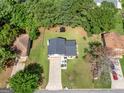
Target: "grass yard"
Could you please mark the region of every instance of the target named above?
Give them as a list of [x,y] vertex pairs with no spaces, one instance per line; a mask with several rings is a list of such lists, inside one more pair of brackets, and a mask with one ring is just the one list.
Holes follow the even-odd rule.
[[[87,33],[83,30],[84,29],[79,27],[75,28],[66,27],[66,32],[62,33],[56,31],[59,31],[59,27],[54,27],[56,28],[46,29],[44,33],[44,28],[40,28],[39,31],[40,29],[41,34],[39,38],[33,42],[33,44],[29,58],[29,61],[33,62],[37,62],[41,64],[43,66],[44,72],[44,81],[42,87],[44,89],[47,84],[48,80],[49,64],[47,57],[47,40],[52,38],[59,37],[63,37],[67,39],[73,40],[77,40],[76,41],[78,45],[78,51],[79,53],[78,58],[72,60],[68,60],[68,65],[67,70],[62,70],[62,83],[63,87],[74,88],[72,89],[81,88],[94,88],[94,86],[92,82],[92,79],[90,69],[90,65],[87,61],[86,63],[83,58],[84,54],[84,47],[85,49],[88,45],[88,42],[94,40],[98,40],[100,39],[96,37],[98,36],[94,36],[91,38],[87,38]],[[86,37],[86,39],[83,38]]]
[[123,76],[124,74],[124,55],[122,59],[120,59],[120,63],[122,68]]

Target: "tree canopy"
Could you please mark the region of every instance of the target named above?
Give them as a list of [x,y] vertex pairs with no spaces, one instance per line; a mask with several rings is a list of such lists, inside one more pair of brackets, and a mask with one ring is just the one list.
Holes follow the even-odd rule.
[[18,29],[13,26],[14,25],[5,24],[3,23],[5,22],[1,23],[0,32],[0,70],[5,67],[5,65],[9,63],[10,62],[12,62],[9,60],[13,60],[16,56],[15,55],[15,53],[12,53],[14,52],[10,50],[10,48],[18,33]]
[[0,70],[3,68],[8,60],[11,59],[15,58],[15,54],[5,48],[1,47],[0,48]]
[[[77,26],[81,26],[84,27],[87,32],[91,34],[95,34],[100,33],[104,31],[108,31],[114,27],[114,21],[113,17],[116,12],[116,11],[115,7],[113,3],[103,2],[101,6],[101,7],[96,6],[94,0],[2,0],[1,5],[2,5],[1,10],[2,10],[0,16],[3,17],[8,15],[9,17],[10,15],[10,23],[18,26],[29,31],[33,31],[33,30],[38,28],[39,26],[50,27],[57,25],[68,25],[73,27]],[[31,34],[30,36],[32,36]]]
[[1,43],[0,41],[0,46],[4,46],[12,44],[12,43],[15,39],[17,35],[18,31],[16,28],[11,28],[13,27],[8,24],[6,24],[4,25],[3,26],[0,30],[0,39]]
[[103,2],[101,6],[101,7],[96,6],[94,0],[1,0],[0,3],[0,47],[6,48],[6,46],[10,46],[13,42],[18,34],[18,32],[23,34],[22,30],[16,29],[19,28],[24,29],[29,35],[31,40],[33,40],[37,38],[38,32],[37,32],[38,27],[42,26],[47,28],[52,27],[58,25],[65,25],[74,27],[79,26],[84,27],[84,28],[88,33],[89,34],[98,34],[105,31],[108,31],[114,28],[115,18],[114,20],[114,15],[115,15],[117,11],[113,3]]
[[9,83],[11,87],[14,91],[16,93],[33,93],[33,92],[38,86],[38,85],[42,80],[42,75],[43,71],[42,67],[38,64],[36,63],[32,63],[34,64],[30,64],[26,67],[25,68],[23,71],[20,71],[15,74],[10,80]]

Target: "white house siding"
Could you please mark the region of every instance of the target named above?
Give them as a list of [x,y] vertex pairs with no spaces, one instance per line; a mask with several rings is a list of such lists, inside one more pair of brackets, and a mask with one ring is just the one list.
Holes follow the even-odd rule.
[[94,0],[97,5],[97,6],[101,6],[101,4],[103,1],[112,2],[113,2],[116,8],[121,9],[122,9],[122,6],[120,0],[114,0],[116,1],[112,0],[114,1],[110,0]]

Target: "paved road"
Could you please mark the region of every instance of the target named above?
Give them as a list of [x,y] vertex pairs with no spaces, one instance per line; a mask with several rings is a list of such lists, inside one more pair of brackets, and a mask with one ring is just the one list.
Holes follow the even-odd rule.
[[[68,90],[54,91],[40,90],[35,91],[34,93],[124,93],[124,90],[96,90],[90,89],[92,90],[88,89],[90,90],[86,89],[88,90],[83,89],[85,90]],[[13,90],[7,89],[0,89],[0,93],[15,93],[11,91]]]
[[49,65],[50,63],[49,68],[49,78],[48,85],[46,87],[47,90],[61,90],[62,89],[61,76],[61,57],[53,57],[49,59]]
[[124,93],[124,90],[95,90],[91,89],[87,90],[89,89],[85,90],[86,89],[82,90],[66,90],[56,91],[52,91],[40,90],[33,93]]

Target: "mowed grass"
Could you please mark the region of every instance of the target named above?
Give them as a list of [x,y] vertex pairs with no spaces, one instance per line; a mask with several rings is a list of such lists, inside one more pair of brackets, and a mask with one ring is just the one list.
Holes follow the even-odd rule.
[[120,59],[120,62],[123,74],[124,76],[124,55],[122,59]]
[[[93,88],[94,86],[92,82],[92,78],[90,68],[90,64],[84,60],[83,55],[84,57],[84,47],[85,49],[88,45],[89,40],[90,41],[94,41],[94,39],[98,40],[98,38],[88,38],[85,31],[81,28],[74,28],[66,27],[66,32],[62,33],[59,32],[55,32],[58,31],[58,28],[52,29],[54,28],[47,30],[46,28],[45,33],[43,30],[45,29],[40,29],[41,35],[38,39],[33,42],[33,46],[31,50],[30,56],[29,57],[30,61],[36,62],[40,63],[43,67],[44,71],[44,81],[42,86],[40,87],[44,88],[47,84],[48,80],[49,66],[49,62],[47,56],[47,40],[52,39],[50,38],[62,37],[71,40],[76,40],[78,47],[78,51],[79,53],[78,58],[70,60],[68,60],[67,69],[68,70],[62,70],[62,84],[64,88],[67,87],[71,89],[89,88]],[[86,39],[83,38],[86,37]]]

